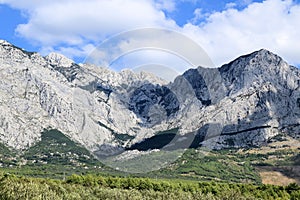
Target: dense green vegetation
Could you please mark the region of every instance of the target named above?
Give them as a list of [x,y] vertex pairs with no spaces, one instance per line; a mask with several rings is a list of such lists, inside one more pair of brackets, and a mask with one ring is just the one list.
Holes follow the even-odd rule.
[[[299,148],[283,148],[271,147],[266,151],[256,148],[239,150],[231,149],[216,151],[201,149],[188,149],[182,154],[183,150],[165,151],[154,151],[142,157],[130,159],[121,164],[124,168],[129,167],[136,172],[146,166],[153,169],[160,162],[174,159],[174,162],[152,172],[129,174],[105,166],[83,147],[79,144],[73,141],[57,130],[45,130],[42,134],[41,141],[21,153],[14,152],[4,145],[0,145],[0,199],[300,199],[300,189],[298,185],[294,184],[283,186],[262,185],[257,168],[266,167],[295,166],[299,165]],[[164,136],[177,131],[174,129],[157,134]],[[284,168],[280,168],[287,177],[291,174]]]
[[37,160],[46,162],[50,164],[52,163],[57,164],[69,164],[71,162],[69,157],[73,156],[73,163],[74,160],[86,162],[91,162],[95,161],[89,151],[80,145],[74,142],[67,137],[58,130],[48,130],[50,131],[45,130],[41,135],[41,141],[40,141],[26,151],[24,153],[23,157],[28,160],[35,161]]
[[[147,177],[176,178],[180,179],[197,180],[211,180],[221,182],[254,183],[259,184],[261,180],[256,167],[265,166],[290,166],[299,164],[299,150],[293,150],[288,148],[284,150],[276,150],[264,153],[253,151],[232,149],[217,151],[206,151],[203,149],[188,149],[182,154],[183,150],[167,151],[154,151],[144,156],[130,159],[123,162],[118,161],[122,168],[117,168],[126,172],[126,168],[130,168],[132,172],[140,172],[134,176]],[[87,173],[99,175],[124,175],[124,173],[111,168],[104,165],[93,157],[85,148],[71,140],[59,131],[55,130],[45,130],[42,134],[41,140],[21,154],[17,154],[3,145],[0,145],[0,164],[4,172],[33,177],[63,178],[72,174],[87,174]],[[173,162],[161,168],[155,167],[168,160]],[[157,134],[162,135],[173,133],[178,129],[174,129]],[[156,170],[149,173],[144,173],[147,168]],[[112,162],[109,166],[114,166]]]
[[17,165],[18,161],[17,162],[17,157],[15,152],[4,145],[0,143],[0,166],[2,167],[6,167],[13,166]]
[[229,150],[207,152],[193,149],[188,149],[181,157],[176,160],[176,162],[169,166],[156,172],[151,172],[159,176],[176,177],[180,178],[200,180],[208,180],[232,182],[247,183],[260,183],[261,181],[259,175],[249,161],[245,159],[238,158],[235,153],[234,153]]
[[300,199],[300,186],[293,184],[286,186],[259,185],[226,183],[204,182],[171,180],[158,180],[146,178],[140,178],[126,177],[122,178],[118,177],[87,176],[75,175],[68,177],[65,181],[48,179],[26,178],[6,174],[0,176],[0,199],[12,200],[23,199],[53,199],[57,200],[62,199],[116,199],[120,200],[125,199],[188,199],[207,199],[211,200],[216,199],[266,199],[270,200],[275,199]]
[[114,175],[115,171],[105,166],[100,162],[85,148],[71,140],[59,131],[57,130],[45,130],[41,135],[41,140],[31,147],[23,152],[16,153],[3,145],[0,145],[0,163],[3,172],[11,173],[19,175],[29,176],[33,177],[64,178],[64,177],[75,173],[80,174],[90,173],[105,174],[109,173]]
[[83,147],[79,144],[71,140],[59,131],[55,130],[45,130],[41,135],[41,140],[23,153],[22,157],[26,162],[23,163],[22,169],[23,173],[25,171],[29,172],[33,175],[43,177],[61,177],[66,175],[70,175],[71,172],[76,173],[93,169],[102,168],[103,166],[87,149]]
[[[261,179],[258,173],[257,168],[266,166],[273,167],[278,169],[288,167],[299,166],[299,149],[292,149],[288,147],[287,148],[275,149],[270,148],[268,151],[264,152],[263,150],[254,148],[250,149],[229,149],[214,151],[206,151],[199,149],[189,149],[185,151],[185,153],[172,164],[158,171],[152,173],[158,175],[156,176],[186,178],[200,180],[208,180],[244,183],[261,183]],[[284,172],[287,170],[281,170],[279,171],[292,179],[295,173]]]

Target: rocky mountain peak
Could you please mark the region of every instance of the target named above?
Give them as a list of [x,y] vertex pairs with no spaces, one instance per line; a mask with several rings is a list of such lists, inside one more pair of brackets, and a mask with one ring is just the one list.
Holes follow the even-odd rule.
[[248,55],[252,55],[251,54],[254,55],[258,57],[265,58],[270,58],[268,59],[273,58],[275,60],[282,60],[282,58],[270,51],[266,49],[261,49],[259,50],[254,52],[250,54]]
[[[207,132],[221,132],[222,137],[218,138],[217,148],[232,146],[238,147],[250,145],[259,145],[276,135],[285,132],[289,134],[300,135],[300,74],[298,69],[291,67],[277,55],[263,49],[241,57],[219,68],[209,69],[200,67],[188,70],[182,75],[177,77],[174,82],[168,83],[148,73],[136,73],[126,70],[118,73],[105,68],[84,64],[80,65],[60,54],[52,53],[44,58],[35,53],[31,53],[0,40],[0,110],[0,141],[13,148],[22,149],[32,145],[38,141],[42,130],[49,127],[59,130],[91,151],[97,152],[102,149],[111,150],[138,142],[152,136],[156,133],[176,128],[180,134],[198,133],[202,139],[193,143],[199,146]],[[205,130],[205,127],[215,127],[220,127]]]
[[275,54],[265,49],[262,49],[246,55],[241,56],[237,58],[231,62],[220,67],[220,72],[224,72],[229,73],[227,72],[233,73],[246,71],[249,72],[257,70],[263,70],[260,72],[266,72],[275,68],[277,68],[281,67],[285,64],[286,64],[284,60],[282,58]]
[[282,58],[275,54],[265,49],[261,49],[261,50],[242,56],[229,63],[224,65],[219,68],[219,72],[223,78],[223,82],[229,93],[233,94],[239,91],[243,88],[247,88],[251,87],[255,85],[258,86],[268,82],[279,87],[282,86],[282,83],[291,85],[295,85],[296,80],[288,76],[294,76],[295,71],[293,67],[289,66]]
[[12,45],[10,43],[5,40],[0,40],[0,45],[4,46],[5,45]]
[[[256,65],[258,64],[254,65],[256,63],[260,63],[261,67],[265,67],[267,71],[270,70],[277,69],[285,66],[288,66],[286,62],[279,56],[265,49],[261,49],[261,50],[255,52],[249,55],[249,57],[251,57],[250,61],[250,65],[258,66]],[[287,70],[288,67],[286,67]]]
[[19,47],[15,46],[4,40],[0,40],[0,59],[2,59],[6,62],[10,62],[14,61],[19,62],[24,62],[30,60],[32,55],[33,56],[34,58],[34,59],[38,57],[34,56],[33,55],[38,55],[36,54],[38,53],[30,52],[29,52]]
[[71,67],[74,63],[74,61],[68,58],[63,55],[58,53],[53,52],[51,53],[44,58],[51,64],[51,65],[63,67],[68,68],[66,67]]

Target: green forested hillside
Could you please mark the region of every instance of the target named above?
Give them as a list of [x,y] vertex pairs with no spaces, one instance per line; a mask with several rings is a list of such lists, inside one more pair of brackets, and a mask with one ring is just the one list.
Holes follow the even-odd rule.
[[[260,184],[267,177],[262,177],[262,173],[277,170],[285,176],[289,178],[294,178],[295,181],[291,180],[284,185],[293,182],[298,182],[300,179],[296,167],[299,166],[299,148],[293,145],[296,141],[281,138],[274,141],[269,145],[261,148],[239,149],[231,149],[215,151],[206,151],[202,149],[188,149],[172,163],[163,168],[147,173],[138,173],[133,175],[144,177],[152,177],[171,178],[206,181],[211,180],[221,182],[252,183]],[[126,173],[116,170],[104,165],[93,156],[89,151],[79,144],[71,140],[62,133],[57,130],[45,130],[41,135],[41,140],[28,149],[22,152],[16,152],[1,144],[0,147],[0,166],[2,166],[2,171],[26,176],[56,178],[62,179],[66,176],[73,174],[84,174],[88,173],[92,174],[111,175],[127,175]],[[165,160],[163,151],[156,151],[141,158],[135,159],[131,159],[122,163],[123,166],[135,166],[138,168],[142,159],[146,160],[143,162],[150,166],[153,159]],[[268,183],[274,182],[264,181]]]
[[[294,169],[299,165],[299,148],[292,145],[291,140],[276,141],[265,147],[245,149],[231,149],[215,151],[206,151],[202,149],[188,149],[175,161],[168,166],[152,172],[131,174],[121,172],[104,165],[83,147],[56,130],[45,130],[42,134],[41,141],[21,153],[13,151],[4,145],[0,145],[0,161],[1,165],[0,176],[0,199],[131,199],[300,199],[300,187],[294,183],[300,180]],[[261,184],[267,178],[262,176],[261,169],[266,170],[281,170],[280,180],[284,176],[291,178],[291,182],[282,183],[286,186],[278,186]],[[151,156],[158,157],[163,156],[162,152],[158,151]],[[136,160],[130,160],[132,166]]]
[[270,200],[275,199],[291,199],[295,200],[300,198],[300,187],[294,183],[286,186],[259,185],[207,182],[168,180],[157,180],[146,178],[134,178],[130,177],[124,178],[117,177],[87,176],[74,175],[69,177],[64,181],[58,180],[19,177],[12,175],[5,174],[0,176],[0,199],[12,200],[27,199],[53,199],[57,200],[62,199],[108,199],[112,200],[115,199],[119,200],[126,199],[166,199],[170,200],[175,199],[189,199],[193,200],[202,199],[212,200],[223,199],[266,199]]

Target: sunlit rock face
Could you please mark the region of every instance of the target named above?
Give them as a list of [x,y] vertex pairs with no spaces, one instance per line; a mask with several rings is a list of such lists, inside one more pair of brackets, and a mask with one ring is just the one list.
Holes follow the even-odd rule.
[[182,141],[189,136],[195,137],[185,147],[206,145],[217,149],[227,147],[243,147],[253,145],[262,145],[271,138],[282,133],[295,137],[299,136],[300,128],[300,73],[298,69],[289,65],[278,56],[266,50],[262,50],[241,57],[219,68],[211,69],[202,68],[190,69],[170,83],[146,72],[135,73],[129,70],[125,70],[117,73],[106,68],[85,64],[77,64],[60,54],[52,53],[47,56],[43,57],[36,53],[29,53],[2,40],[0,40],[0,140],[5,144],[16,149],[25,149],[39,141],[43,129],[58,129],[75,141],[80,143],[92,152],[98,152],[110,154],[123,148],[150,138],[160,131],[178,128],[179,140]]

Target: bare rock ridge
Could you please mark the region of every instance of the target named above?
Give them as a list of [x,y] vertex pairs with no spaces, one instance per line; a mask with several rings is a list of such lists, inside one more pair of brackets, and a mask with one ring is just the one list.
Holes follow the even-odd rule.
[[271,138],[279,134],[287,134],[293,137],[299,137],[300,131],[300,70],[289,65],[278,56],[264,49],[242,56],[227,64],[215,69],[208,69],[200,67],[196,69],[190,69],[170,83],[146,72],[134,73],[129,70],[124,70],[118,73],[105,68],[86,64],[77,64],[62,55],[52,53],[44,58],[37,53],[31,53],[0,39],[0,142],[15,149],[24,149],[31,146],[41,139],[41,132],[45,129],[58,129],[74,141],[78,142],[92,152],[96,152],[98,156],[111,154],[125,147],[129,148],[136,144],[140,144],[148,138],[157,137],[156,133],[172,129],[177,130],[175,144],[183,148],[207,145],[212,148],[243,147],[254,145],[262,145]]
[[[278,56],[266,50],[262,50],[240,57],[228,64],[216,69],[208,69],[200,67],[196,69],[189,69],[183,75],[176,78],[174,82],[168,85],[171,91],[175,93],[180,105],[175,117],[169,120],[169,124],[177,124],[179,128],[179,132],[185,136],[189,136],[193,138],[191,146],[196,147],[203,144],[213,148],[257,146],[264,144],[271,138],[279,134],[288,134],[294,137],[299,137],[299,121],[300,117],[299,106],[299,69],[290,66]],[[177,146],[181,146],[177,142]]]

